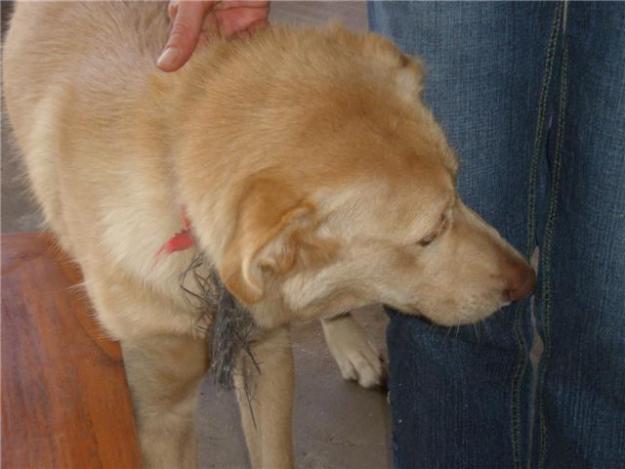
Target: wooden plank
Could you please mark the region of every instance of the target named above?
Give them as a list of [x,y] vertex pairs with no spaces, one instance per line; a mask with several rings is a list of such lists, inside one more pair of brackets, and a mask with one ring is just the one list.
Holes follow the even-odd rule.
[[2,235],[2,319],[1,342],[2,364],[1,402],[2,410],[2,464],[4,468],[133,468],[141,465],[129,394],[119,345],[107,339],[95,321],[84,291],[77,286],[81,281],[80,271],[55,246],[51,236],[43,233]]

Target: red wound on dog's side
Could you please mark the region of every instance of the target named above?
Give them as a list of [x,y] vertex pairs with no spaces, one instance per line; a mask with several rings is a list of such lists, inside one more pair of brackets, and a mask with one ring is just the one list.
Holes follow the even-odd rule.
[[178,251],[188,249],[194,245],[194,241],[188,229],[186,229],[177,233],[171,238],[161,247],[161,251],[163,251],[169,254]]
[[184,211],[181,216],[182,219],[183,229],[175,234],[164,244],[159,249],[156,254],[156,258],[157,262],[164,254],[170,254],[174,252],[185,250],[191,247],[196,243],[191,234],[191,222]]

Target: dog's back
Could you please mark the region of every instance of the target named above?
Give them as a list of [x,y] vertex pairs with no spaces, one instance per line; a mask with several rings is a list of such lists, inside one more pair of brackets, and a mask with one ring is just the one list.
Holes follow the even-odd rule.
[[[154,67],[155,59],[166,41],[168,26],[166,7],[163,3],[116,2],[106,3],[41,2],[41,3],[17,3],[5,45],[4,66],[5,90],[7,102],[18,137],[22,142],[21,134],[29,127],[36,105],[51,89],[68,88],[84,83],[89,85],[81,88],[81,93],[90,91],[100,93],[107,91],[113,101],[127,93],[128,88],[142,84]],[[76,38],[71,43],[67,36]]]
[[[125,110],[135,108],[135,101],[144,94],[149,77],[155,70],[155,60],[167,37],[168,21],[165,3],[110,2],[106,3],[41,2],[17,4],[4,49],[4,90],[7,108],[15,136],[20,147],[35,196],[42,207],[46,221],[57,234],[65,248],[73,252],[72,242],[67,240],[67,210],[61,208],[68,198],[61,195],[64,185],[61,179],[76,180],[69,169],[79,166],[102,173],[99,163],[84,161],[79,165],[71,164],[72,155],[91,153],[82,151],[80,142],[89,142],[95,147],[109,146],[107,154],[115,154],[115,141],[123,141],[132,119]],[[128,148],[118,148],[120,154],[128,154]]]

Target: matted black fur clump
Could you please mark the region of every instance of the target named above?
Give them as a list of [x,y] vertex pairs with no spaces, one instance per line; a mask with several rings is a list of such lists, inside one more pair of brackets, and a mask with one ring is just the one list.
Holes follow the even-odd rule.
[[[210,324],[207,339],[211,354],[211,363],[209,371],[216,383],[227,389],[232,389],[234,374],[239,357],[242,352],[248,356],[256,371],[260,373],[260,369],[251,351],[256,329],[256,325],[249,310],[239,303],[236,299],[225,287],[215,269],[199,269],[207,263],[201,254],[194,258],[189,266],[181,275],[181,288],[192,298],[196,300],[196,306],[199,311],[199,323],[204,319]],[[248,385],[250,381],[247,376],[252,370],[244,364],[242,371],[245,391],[249,398]],[[195,288],[184,285],[190,278],[195,284]]]

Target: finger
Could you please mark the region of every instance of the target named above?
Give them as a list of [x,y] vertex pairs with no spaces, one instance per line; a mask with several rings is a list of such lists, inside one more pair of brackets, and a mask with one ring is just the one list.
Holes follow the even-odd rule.
[[228,37],[239,32],[247,30],[253,26],[261,26],[266,24],[267,18],[268,10],[263,8],[237,8],[235,9],[228,9],[215,11],[221,34]]
[[214,3],[213,1],[196,2],[192,1],[186,2],[178,2],[169,11],[174,14],[173,24],[170,32],[168,41],[157,62],[157,66],[163,70],[169,72],[177,70],[185,64],[190,57],[198,41],[200,35],[205,14],[210,10]]

